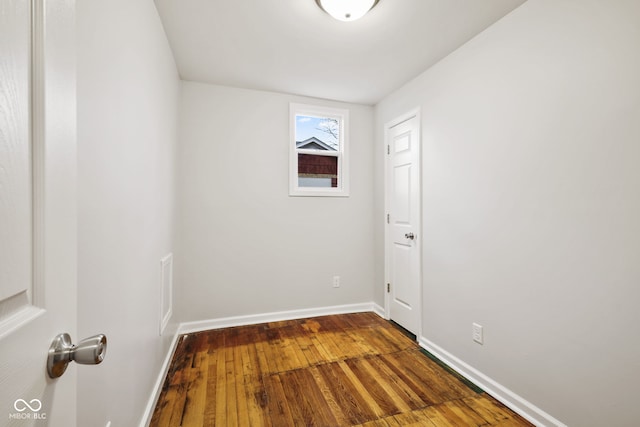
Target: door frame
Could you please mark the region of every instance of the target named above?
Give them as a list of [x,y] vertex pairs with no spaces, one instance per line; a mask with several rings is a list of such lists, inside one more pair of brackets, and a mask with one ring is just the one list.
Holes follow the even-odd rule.
[[421,111],[420,107],[416,107],[393,119],[384,124],[384,188],[385,194],[384,237],[384,287],[383,291],[385,296],[385,319],[391,320],[390,305],[390,292],[387,291],[387,287],[391,280],[391,248],[392,240],[390,234],[390,225],[388,221],[388,216],[390,212],[391,197],[392,189],[390,183],[390,169],[391,165],[389,151],[390,142],[389,135],[391,129],[415,117],[417,120],[417,128],[418,142],[417,146],[418,152],[419,184],[419,214],[415,225],[416,235],[415,245],[418,252],[419,263],[418,264],[419,300],[416,305],[419,313],[418,329],[416,333],[418,340],[422,335],[422,301],[423,297],[422,276],[422,159],[422,153],[421,146],[422,142],[421,125]]

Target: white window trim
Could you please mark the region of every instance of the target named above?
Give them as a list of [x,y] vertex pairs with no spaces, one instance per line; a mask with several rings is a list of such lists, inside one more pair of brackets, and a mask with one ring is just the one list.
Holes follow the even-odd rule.
[[[349,197],[349,161],[348,157],[349,127],[349,111],[345,109],[341,109],[302,104],[290,103],[290,137],[289,141],[290,161],[289,181],[290,185],[289,192],[289,196],[326,197]],[[335,152],[329,152],[318,150],[300,149],[296,149],[296,115],[304,115],[324,117],[337,118],[341,124],[340,132],[339,149]],[[338,186],[333,188],[299,187],[298,184],[298,153],[307,154],[329,156],[334,156],[338,158]]]

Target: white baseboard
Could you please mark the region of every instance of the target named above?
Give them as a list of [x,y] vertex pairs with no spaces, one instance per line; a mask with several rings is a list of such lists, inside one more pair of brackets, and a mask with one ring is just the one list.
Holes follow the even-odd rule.
[[539,427],[545,427],[549,426],[560,427],[567,427],[566,425],[525,399],[456,357],[432,342],[421,336],[418,341],[420,346],[428,351],[457,372],[481,388],[506,406],[523,417],[530,422]]
[[295,310],[267,313],[252,315],[230,317],[191,322],[181,323],[178,329],[178,334],[191,333],[206,330],[248,325],[271,322],[298,319],[328,315],[352,313],[365,312],[374,312],[378,314],[383,311],[381,307],[371,301],[370,303],[365,303],[334,306]]
[[169,369],[171,361],[177,345],[180,334],[177,330],[173,338],[166,355],[155,383],[153,387],[152,392],[144,411],[139,427],[148,427],[152,417],[158,399],[163,386],[164,381]]
[[386,319],[386,315],[384,307],[381,306],[375,303],[372,303],[373,307],[372,311],[382,318],[385,319]]
[[254,315],[240,316],[181,323],[178,327],[157,378],[152,393],[146,407],[139,427],[147,427],[150,422],[160,393],[179,339],[182,334],[229,327],[297,319],[327,315],[367,312],[373,312],[384,318],[384,309],[374,302],[366,303],[324,307],[267,313]]

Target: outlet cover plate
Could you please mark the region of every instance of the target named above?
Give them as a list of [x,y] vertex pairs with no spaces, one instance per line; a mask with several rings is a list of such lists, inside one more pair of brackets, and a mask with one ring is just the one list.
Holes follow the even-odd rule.
[[482,345],[483,343],[483,327],[480,325],[476,323],[472,323],[472,339],[477,343]]

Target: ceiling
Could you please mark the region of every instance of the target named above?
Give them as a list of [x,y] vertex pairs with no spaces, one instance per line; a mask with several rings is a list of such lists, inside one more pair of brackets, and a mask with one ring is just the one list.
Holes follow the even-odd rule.
[[182,79],[245,88],[272,91],[365,104],[375,104],[385,96],[422,72],[520,5],[525,0],[383,0],[362,19],[352,22],[343,22],[332,19],[317,6],[315,0],[155,0]]

